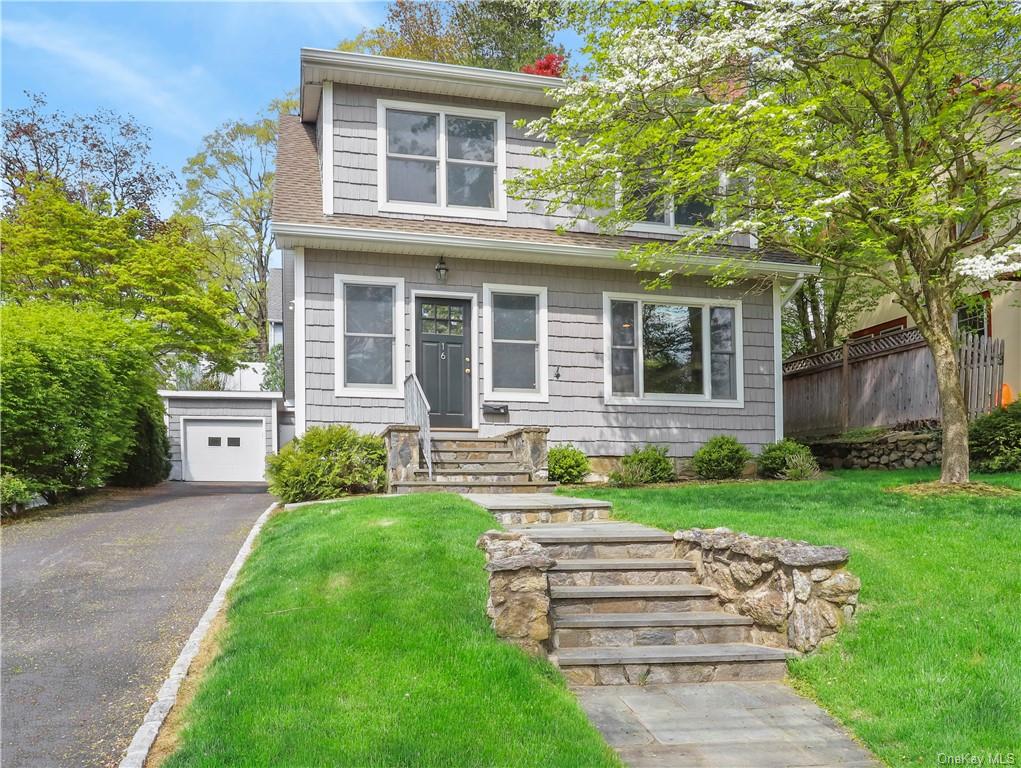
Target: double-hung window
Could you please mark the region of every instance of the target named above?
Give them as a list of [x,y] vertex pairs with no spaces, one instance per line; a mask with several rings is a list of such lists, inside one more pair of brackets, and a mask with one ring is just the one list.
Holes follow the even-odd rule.
[[382,100],[378,101],[379,211],[429,213],[478,218],[505,218],[505,196],[503,186],[505,175],[505,118],[503,113],[457,108],[447,108]]
[[548,400],[547,377],[547,328],[546,289],[542,287],[496,285],[485,284],[484,289],[484,386],[486,399],[513,401],[544,401]]
[[732,408],[743,405],[740,302],[730,301],[604,294],[606,397],[611,402],[642,401],[681,404],[709,404]]
[[335,357],[336,395],[341,396],[386,397],[403,397],[404,354],[404,280],[399,278],[335,275]]

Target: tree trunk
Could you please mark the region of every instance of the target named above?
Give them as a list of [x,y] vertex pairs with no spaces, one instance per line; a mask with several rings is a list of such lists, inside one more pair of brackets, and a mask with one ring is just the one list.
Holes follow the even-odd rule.
[[934,318],[933,325],[927,331],[926,336],[935,361],[935,370],[942,411],[942,448],[941,483],[954,484],[968,483],[969,476],[968,412],[960,380],[960,374],[953,333],[949,318]]

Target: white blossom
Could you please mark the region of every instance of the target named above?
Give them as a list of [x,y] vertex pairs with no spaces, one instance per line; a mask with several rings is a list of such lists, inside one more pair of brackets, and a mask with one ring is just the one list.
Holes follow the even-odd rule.
[[989,281],[1002,274],[1021,271],[1021,243],[1003,247],[986,254],[976,254],[961,259],[955,266],[955,271],[962,276],[970,277],[983,281]]

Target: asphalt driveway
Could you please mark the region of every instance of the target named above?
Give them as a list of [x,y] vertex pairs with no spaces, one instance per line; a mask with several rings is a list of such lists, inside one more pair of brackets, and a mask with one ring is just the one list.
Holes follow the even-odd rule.
[[209,603],[255,520],[273,501],[262,486],[165,483],[153,489],[105,491],[82,502],[34,514],[2,526],[2,767],[115,766],[186,640]]

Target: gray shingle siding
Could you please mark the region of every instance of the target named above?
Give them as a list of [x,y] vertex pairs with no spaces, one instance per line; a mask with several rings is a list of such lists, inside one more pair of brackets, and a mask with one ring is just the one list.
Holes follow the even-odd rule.
[[[722,433],[733,434],[754,450],[774,439],[774,402],[772,308],[772,291],[749,283],[737,288],[713,288],[700,278],[679,279],[670,294],[682,296],[739,299],[743,302],[744,408],[730,408],[634,405],[609,405],[604,402],[602,299],[603,291],[643,293],[636,274],[628,270],[592,269],[499,261],[447,259],[450,269],[447,284],[437,285],[433,258],[398,255],[346,253],[305,249],[306,326],[306,426],[346,422],[365,432],[376,432],[405,418],[402,399],[336,397],[334,389],[334,274],[348,274],[405,278],[405,305],[410,307],[412,291],[469,292],[477,295],[479,342],[473,368],[482,397],[482,283],[547,286],[548,292],[549,366],[549,403],[509,403],[510,418],[497,422],[479,416],[480,435],[498,434],[516,426],[549,426],[551,442],[573,442],[592,456],[619,456],[641,443],[667,444],[673,456],[688,456],[709,437]],[[406,369],[411,372],[411,316],[405,311]],[[553,378],[558,366],[561,377]]]
[[182,480],[182,440],[181,417],[209,418],[256,417],[265,418],[266,455],[273,453],[273,408],[277,407],[275,401],[268,399],[192,398],[177,398],[170,396],[165,399],[168,418],[168,432],[171,454],[171,480]]
[[[507,176],[512,178],[520,168],[534,166],[541,161],[530,154],[541,143],[525,135],[524,130],[513,125],[519,118],[530,121],[549,113],[541,107],[503,103],[481,102],[469,99],[450,97],[439,98],[429,95],[338,84],[334,84],[334,213],[340,213],[417,219],[422,216],[378,212],[377,207],[377,100],[386,99],[454,107],[459,106],[505,112]],[[444,220],[483,224],[552,229],[569,221],[565,215],[547,216],[540,210],[532,210],[526,201],[507,197],[507,221],[488,221],[467,217],[436,217]],[[586,222],[572,229],[594,232],[596,227]]]

